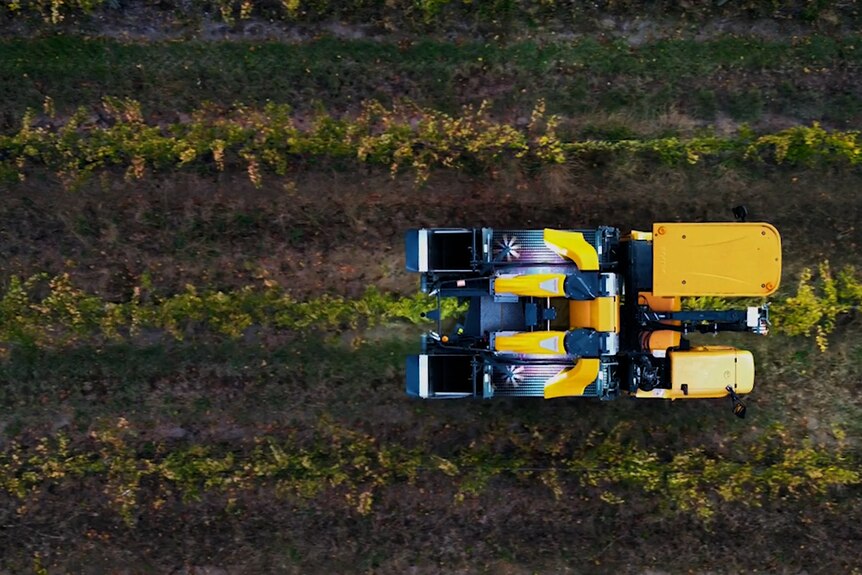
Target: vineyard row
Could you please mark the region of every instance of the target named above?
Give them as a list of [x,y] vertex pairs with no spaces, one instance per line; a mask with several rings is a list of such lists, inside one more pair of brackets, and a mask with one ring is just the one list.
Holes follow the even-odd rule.
[[520,127],[490,119],[484,105],[476,109],[466,107],[458,117],[406,103],[389,109],[376,102],[366,102],[354,118],[337,118],[321,112],[313,118],[295,117],[287,105],[269,104],[262,111],[238,106],[229,111],[205,108],[193,113],[189,121],[164,125],[147,122],[138,102],[107,97],[99,114],[93,115],[82,109],[63,122],[26,114],[19,132],[0,136],[0,179],[24,179],[31,168],[40,167],[53,171],[69,183],[103,169],[124,169],[128,178],[143,178],[148,170],[163,171],[182,169],[222,171],[232,167],[243,167],[255,185],[261,185],[264,170],[281,175],[322,161],[385,167],[395,173],[402,169],[412,169],[421,184],[433,169],[455,168],[481,173],[508,159],[522,163],[527,169],[570,162],[603,163],[617,157],[640,157],[675,166],[707,161],[731,163],[766,163],[776,165],[859,165],[862,161],[862,142],[858,131],[829,131],[816,124],[759,135],[744,127],[730,137],[711,134],[691,137],[577,141],[561,136],[560,117],[546,115],[543,101],[537,104],[528,125]]
[[[845,432],[833,428],[834,446],[795,443],[780,426],[773,426],[735,456],[719,455],[696,448],[680,452],[667,461],[651,448],[623,446],[618,435],[626,430],[623,423],[606,435],[595,433],[580,443],[566,433],[545,437],[537,429],[527,439],[508,437],[504,451],[499,450],[502,439],[489,434],[446,458],[429,450],[380,443],[372,436],[324,420],[310,433],[282,438],[259,437],[233,448],[139,442],[125,418],[91,433],[89,438],[75,445],[63,434],[46,437],[26,447],[14,442],[0,456],[0,490],[22,501],[19,513],[40,495],[67,486],[99,482],[107,504],[131,524],[143,500],[155,510],[175,496],[195,501],[205,493],[223,493],[229,508],[245,493],[271,487],[277,495],[299,501],[334,495],[360,514],[372,513],[375,495],[390,484],[412,484],[440,473],[455,487],[455,502],[480,494],[491,481],[508,477],[533,487],[539,481],[557,498],[577,494],[600,498],[610,504],[623,504],[628,494],[653,493],[667,511],[690,512],[707,521],[722,502],[758,506],[767,498],[821,497],[839,494],[862,483],[857,462],[846,451]],[[157,490],[142,498],[141,489]]]
[[[110,302],[75,287],[68,273],[50,278],[47,274],[39,274],[23,280],[14,276],[0,298],[0,340],[21,345],[44,347],[62,346],[81,340],[123,340],[144,331],[162,331],[178,339],[201,332],[236,338],[253,326],[267,326],[283,330],[331,332],[401,320],[417,323],[425,321],[423,314],[434,306],[434,299],[421,293],[407,298],[385,293],[370,287],[362,297],[354,299],[325,295],[306,301],[297,301],[273,282],[260,287],[250,286],[230,292],[199,290],[190,285],[179,294],[158,295],[145,275],[126,302]],[[797,285],[795,294],[781,297],[773,304],[771,316],[775,329],[782,334],[792,336],[814,336],[820,349],[826,350],[828,334],[835,328],[839,317],[852,312],[862,305],[862,282],[854,269],[848,266],[834,275],[827,264],[821,264],[816,275],[805,269]],[[454,299],[443,299],[443,317],[450,317],[464,310]],[[727,302],[689,300],[688,306],[728,306]]]

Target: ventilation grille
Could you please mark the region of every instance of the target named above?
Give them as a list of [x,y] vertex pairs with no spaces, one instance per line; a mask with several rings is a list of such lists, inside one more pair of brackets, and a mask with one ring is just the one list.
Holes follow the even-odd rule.
[[[569,264],[569,261],[548,248],[544,243],[544,230],[500,230],[494,229],[491,238],[491,262],[498,264]],[[583,234],[586,241],[596,247],[596,230],[579,231]]]

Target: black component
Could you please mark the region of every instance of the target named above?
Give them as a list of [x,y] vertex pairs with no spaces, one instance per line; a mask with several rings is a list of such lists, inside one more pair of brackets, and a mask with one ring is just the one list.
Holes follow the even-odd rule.
[[647,356],[643,355],[634,359],[632,365],[632,371],[638,388],[643,391],[651,391],[659,387],[661,383],[660,371],[658,366],[654,365]]
[[556,309],[552,307],[542,308],[541,319],[544,321],[554,321],[557,317],[557,313]]
[[619,261],[620,253],[619,249],[620,239],[620,231],[613,227],[605,226],[600,228],[602,251],[605,255],[603,262],[600,256],[600,267],[601,271],[619,271]]
[[469,301],[469,306],[464,324],[466,335],[477,337],[481,337],[490,332],[503,331],[518,331],[526,324],[525,311],[525,305],[521,302],[496,302],[489,297],[474,296],[462,301]]
[[603,350],[602,341],[604,336],[597,331],[590,329],[575,329],[566,333],[564,340],[564,345],[567,353],[581,357],[601,357]]
[[748,215],[748,209],[743,205],[738,205],[732,209],[732,213],[735,219],[740,222],[745,222]]
[[630,287],[634,290],[629,293],[651,292],[653,287],[653,247],[652,242],[640,240],[633,240],[627,243],[628,251],[628,266],[626,270],[626,275],[630,282]]
[[437,393],[474,393],[472,357],[461,355],[436,355],[429,357],[429,365],[430,387]]
[[[653,249],[652,242],[641,240],[632,240],[619,243],[618,250],[622,265],[625,298],[623,298],[621,312],[621,322],[623,326],[635,326],[640,324],[639,320],[640,308],[637,295],[641,292],[651,292],[653,285]],[[621,338],[620,345],[621,349],[634,350],[639,349],[639,329],[623,329],[620,334]]]
[[420,313],[420,317],[428,319],[434,321],[439,321],[441,318],[441,312],[439,308],[434,309],[429,311]]
[[564,290],[567,298],[574,300],[591,300],[597,297],[599,289],[599,275],[596,273],[574,273],[566,276],[564,283]]
[[688,385],[687,383],[683,383],[680,387],[682,392],[684,393],[682,394],[688,396]]
[[471,230],[455,230],[431,234],[429,238],[429,263],[431,269],[440,270],[452,270],[471,271],[474,257],[473,247],[475,243],[475,232]]
[[432,289],[436,289],[441,297],[458,297],[483,296],[488,293],[490,282],[490,276],[467,276],[463,277],[448,279],[436,278],[430,285]]
[[428,365],[428,376],[427,389],[423,389],[421,381],[420,366],[420,356],[408,356],[406,365],[407,385],[407,394],[416,397],[421,397],[431,389],[437,395],[463,396],[468,395],[477,396],[482,394],[479,388],[480,376],[477,372],[479,365],[472,355],[445,353],[432,355],[427,357]]
[[732,387],[728,385],[726,388],[731,398],[732,402],[732,408],[734,415],[740,418],[744,418],[746,413],[747,408],[740,398],[735,392]]
[[463,324],[457,323],[452,330],[450,337],[450,340],[455,340],[465,335],[465,329]]
[[529,327],[535,327],[538,323],[538,305],[534,303],[525,303],[524,309],[525,325]]
[[524,304],[524,311],[525,325],[528,327],[534,327],[538,326],[539,322],[550,322],[557,319],[557,312],[555,308],[551,307],[543,307],[540,309],[538,304],[533,302],[528,302]]
[[[642,306],[639,313],[639,324],[645,328],[668,329],[685,332],[696,331],[703,333],[712,333],[722,331],[748,331],[747,318],[747,310],[699,311],[656,312]],[[670,320],[683,322],[678,326],[662,323]]]

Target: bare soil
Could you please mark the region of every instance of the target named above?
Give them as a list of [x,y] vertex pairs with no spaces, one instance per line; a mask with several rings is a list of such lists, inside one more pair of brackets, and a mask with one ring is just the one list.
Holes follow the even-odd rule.
[[609,41],[622,40],[633,46],[664,39],[692,38],[707,40],[733,35],[771,40],[795,37],[800,39],[816,31],[838,35],[857,32],[853,21],[827,9],[811,22],[786,16],[766,17],[729,13],[723,16],[703,14],[691,17],[655,6],[642,10],[620,11],[598,10],[591,14],[573,14],[572,18],[553,18],[540,22],[496,22],[445,21],[423,27],[397,18],[381,18],[371,22],[347,18],[298,23],[255,16],[227,23],[216,13],[191,11],[185,18],[180,11],[163,10],[161,6],[146,2],[126,0],[120,9],[99,9],[88,15],[73,15],[52,26],[35,18],[28,20],[21,18],[0,23],[6,34],[27,37],[41,33],[78,34],[140,42],[173,40],[238,41],[276,41],[284,43],[300,43],[319,38],[323,35],[345,39],[368,39],[386,41],[408,41],[419,37],[434,38],[455,43],[504,36],[510,40],[566,41],[598,36]]
[[72,193],[50,178],[35,177],[7,189],[0,211],[0,255],[4,262],[0,280],[45,271],[52,273],[70,272],[78,286],[113,300],[125,300],[144,272],[151,273],[155,286],[166,294],[182,290],[186,283],[225,290],[272,279],[301,298],[327,293],[357,296],[370,284],[399,293],[414,293],[417,280],[403,269],[402,237],[407,228],[424,226],[575,227],[614,225],[622,229],[650,229],[654,221],[728,221],[732,206],[746,204],[753,220],[772,221],[783,233],[787,283],[802,266],[814,267],[827,258],[836,264],[859,263],[858,247],[862,241],[862,201],[857,191],[861,175],[852,171],[774,170],[764,174],[721,168],[696,167],[676,171],[631,163],[599,169],[575,166],[549,169],[534,178],[513,170],[473,176],[439,173],[418,189],[409,175],[393,179],[382,173],[301,173],[288,180],[269,176],[258,190],[242,175],[152,177],[135,183],[110,175],[94,179]]
[[[368,518],[344,513],[337,502],[266,504],[273,494],[264,492],[240,502],[238,511],[227,514],[219,498],[143,511],[132,529],[99,513],[101,509],[73,506],[68,493],[58,493],[22,526],[6,511],[3,522],[16,530],[0,530],[0,547],[40,548],[45,565],[60,556],[68,572],[85,574],[118,573],[170,573],[224,575],[263,573],[360,573],[391,574],[479,573],[517,575],[536,573],[611,573],[642,575],[685,573],[857,573],[861,565],[857,553],[862,515],[858,500],[847,500],[841,509],[825,505],[800,506],[777,502],[755,512],[732,508],[722,509],[722,519],[709,528],[684,521],[667,522],[660,510],[661,504],[645,495],[619,506],[605,506],[575,493],[558,500],[526,485],[496,484],[474,502],[453,505],[453,489],[441,482],[391,488],[377,504],[381,510]],[[25,572],[32,564],[23,560],[7,563],[11,572]],[[88,486],[88,500],[98,497],[99,485]],[[80,534],[71,542],[70,533]]]

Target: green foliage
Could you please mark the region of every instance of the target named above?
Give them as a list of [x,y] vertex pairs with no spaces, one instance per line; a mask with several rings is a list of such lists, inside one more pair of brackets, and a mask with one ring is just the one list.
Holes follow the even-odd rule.
[[827,261],[819,265],[816,278],[808,267],[802,272],[795,295],[787,297],[773,306],[775,325],[779,332],[794,336],[807,336],[814,335],[819,348],[824,352],[828,346],[827,337],[835,328],[838,318],[862,305],[862,285],[854,268],[849,266],[841,270],[835,278]]
[[[106,304],[96,297],[87,295],[72,286],[69,276],[65,274],[49,279],[46,274],[37,274],[24,281],[17,277],[12,277],[8,286],[0,301],[0,340],[17,342],[29,345],[43,343],[50,340],[59,343],[66,343],[79,336],[99,328],[103,314],[110,304]],[[36,293],[47,291],[46,297],[38,298]],[[105,317],[113,314],[105,313]]]
[[262,436],[239,449],[199,445],[156,444],[144,449],[128,422],[122,418],[93,432],[88,440],[72,446],[64,434],[43,438],[31,447],[12,442],[0,456],[0,489],[26,503],[55,486],[95,480],[104,483],[105,502],[127,522],[132,524],[144,484],[157,491],[147,497],[157,507],[174,494],[189,501],[213,492],[226,495],[228,508],[240,494],[271,486],[279,497],[300,500],[324,497],[341,501],[359,515],[373,513],[374,493],[384,487],[401,482],[414,483],[420,475],[441,474],[456,486],[456,503],[484,492],[492,481],[507,477],[537,488],[542,483],[558,499],[568,493],[599,497],[610,504],[621,504],[628,495],[658,499],[666,511],[691,513],[707,522],[722,502],[756,506],[766,499],[828,496],[834,489],[862,484],[858,463],[844,451],[843,443],[830,447],[811,443],[795,444],[781,427],[773,427],[732,458],[694,449],[678,452],[668,460],[653,449],[628,444],[621,438],[630,424],[623,423],[606,435],[592,434],[586,443],[572,451],[557,449],[564,437],[543,437],[539,431],[521,445],[508,434],[484,436],[446,459],[427,448],[408,448],[380,442],[371,435],[324,420],[310,430],[278,439]]
[[5,11],[13,15],[36,14],[41,16],[46,23],[55,25],[63,22],[69,14],[89,14],[95,9],[105,4],[106,0],[9,0],[4,2],[0,10]]
[[862,164],[862,144],[859,137],[859,132],[847,132],[827,131],[816,122],[810,127],[793,127],[776,134],[760,136],[751,144],[746,152],[747,157],[766,155],[777,163],[786,163],[805,166],[819,163],[825,158],[843,159],[854,165]]
[[484,104],[477,109],[465,107],[459,118],[406,103],[389,109],[376,102],[365,103],[358,117],[337,119],[321,112],[308,126],[300,127],[287,106],[270,104],[260,111],[240,106],[227,114],[208,107],[197,111],[188,122],[164,126],[146,124],[138,102],[107,98],[102,105],[112,124],[106,125],[90,123],[82,109],[62,127],[51,129],[36,125],[32,114],[26,114],[18,133],[0,138],[0,175],[25,179],[28,166],[45,166],[70,183],[104,168],[123,168],[128,178],[142,178],[148,170],[172,170],[192,167],[220,170],[242,165],[255,185],[261,185],[263,169],[281,175],[307,161],[350,161],[387,167],[393,172],[410,167],[421,184],[434,168],[490,168],[505,158],[536,164],[556,164],[583,157],[630,155],[652,157],[667,165],[694,164],[705,159],[769,162],[776,164],[805,165],[816,163],[854,166],[862,163],[862,143],[857,132],[826,131],[821,126],[797,127],[758,137],[746,129],[731,137],[705,136],[682,138],[564,141],[557,134],[558,117],[544,115],[544,102],[539,102],[525,131],[490,119]]
[[[43,110],[46,123],[71,116],[80,105],[98,116],[99,99],[105,94],[138,99],[146,112],[162,122],[191,113],[208,101],[230,110],[237,101],[259,108],[270,102],[289,102],[305,122],[319,104],[329,110],[356,110],[362,101],[374,97],[389,107],[406,97],[430,108],[457,115],[463,104],[480,105],[483,95],[492,94],[491,112],[498,118],[528,119],[537,99],[547,100],[548,111],[577,119],[560,126],[560,137],[576,129],[581,139],[616,140],[638,138],[637,133],[669,137],[665,118],[686,132],[698,129],[675,121],[694,114],[712,122],[718,113],[729,114],[744,92],[756,86],[762,96],[762,113],[827,120],[833,125],[857,126],[862,103],[857,84],[843,72],[862,63],[862,34],[814,34],[805,38],[765,39],[737,35],[705,39],[686,38],[658,40],[634,47],[621,42],[600,42],[588,36],[573,41],[532,39],[519,30],[516,38],[481,41],[471,35],[464,42],[447,42],[438,31],[411,42],[323,37],[300,43],[282,43],[268,40],[235,42],[192,41],[143,43],[59,34],[0,38],[0,85],[15,86],[0,101],[0,112],[6,126],[29,108]],[[744,75],[747,82],[726,82],[727,74]],[[590,86],[613,84],[606,90],[590,90]]]
[[[297,301],[274,284],[258,288],[248,287],[232,292],[202,291],[189,284],[182,293],[162,296],[152,292],[145,277],[133,291],[130,301],[123,303],[108,302],[74,287],[68,273],[50,279],[43,273],[23,281],[14,276],[0,299],[0,340],[30,346],[49,346],[66,345],[85,338],[120,339],[149,330],[162,330],[177,339],[201,331],[237,339],[252,325],[272,326],[278,329],[331,331],[396,321],[425,322],[421,314],[435,305],[434,299],[422,294],[402,298],[369,287],[361,298],[354,299],[325,295],[313,300]],[[443,317],[451,317],[464,311],[455,300],[447,299],[442,302]]]
[[[838,319],[862,307],[862,282],[853,266],[846,266],[834,275],[827,260],[819,265],[816,277],[809,268],[803,269],[794,295],[784,296],[773,303],[770,309],[770,318],[777,333],[792,336],[813,336],[820,350],[825,351],[828,346],[827,336],[836,328]],[[683,299],[684,309],[699,310],[725,310],[762,304],[761,300],[751,299],[739,299],[731,300],[719,297],[706,296]]]
[[688,310],[709,310],[720,311],[736,309],[746,306],[760,305],[761,300],[747,299],[735,299],[731,300],[717,296],[700,296],[698,297],[687,297],[682,300],[683,309]]
[[[188,284],[182,292],[166,295],[155,293],[145,274],[127,302],[109,302],[75,288],[68,273],[51,278],[46,274],[37,274],[25,280],[13,276],[0,298],[0,340],[27,346],[64,346],[84,339],[119,340],[153,330],[165,332],[177,340],[201,332],[238,339],[251,326],[269,326],[277,329],[297,331],[317,330],[328,331],[367,327],[390,322],[405,321],[417,324],[425,322],[422,314],[435,306],[435,300],[421,293],[406,297],[382,292],[371,286],[360,298],[352,299],[326,294],[308,301],[297,301],[274,283],[259,287],[248,286],[231,292],[201,290]],[[827,262],[820,264],[816,277],[807,268],[801,275],[795,294],[780,298],[771,306],[770,317],[777,333],[792,336],[813,336],[821,350],[827,349],[827,335],[834,330],[839,319],[862,305],[862,285],[854,268],[847,266],[834,275]],[[713,297],[684,299],[685,309],[728,309],[760,304],[759,300],[729,300]],[[454,297],[441,300],[443,317],[454,317],[465,311]]]

